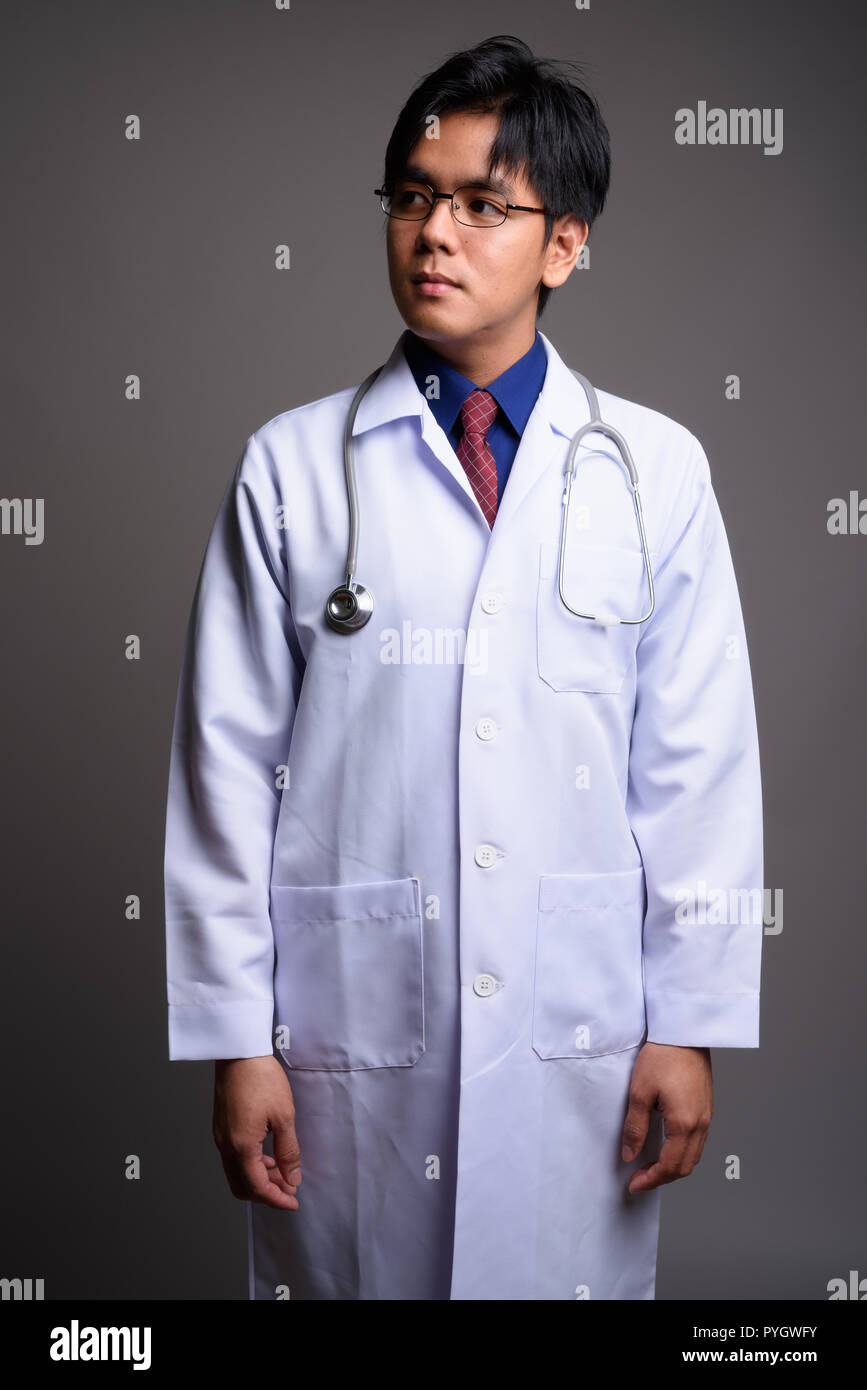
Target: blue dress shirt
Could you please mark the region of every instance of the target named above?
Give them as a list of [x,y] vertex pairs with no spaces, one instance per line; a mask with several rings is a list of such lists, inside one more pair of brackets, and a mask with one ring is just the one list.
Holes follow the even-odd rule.
[[[456,451],[463,431],[460,410],[468,395],[475,389],[485,389],[496,399],[499,409],[487,437],[497,468],[499,504],[525,427],[543,384],[547,368],[547,357],[538,329],[530,349],[497,378],[484,388],[478,388],[410,330],[405,330],[404,353],[419,390],[426,398],[433,414]],[[431,375],[439,377],[439,399],[428,399],[426,395],[427,378]]]

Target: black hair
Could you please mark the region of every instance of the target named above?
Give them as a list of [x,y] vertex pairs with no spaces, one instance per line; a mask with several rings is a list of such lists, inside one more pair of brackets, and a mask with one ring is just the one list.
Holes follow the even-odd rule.
[[[545,246],[550,241],[555,218],[571,212],[591,228],[603,208],[610,181],[611,159],[609,133],[595,98],[575,75],[583,76],[582,65],[574,61],[537,58],[523,41],[511,35],[497,35],[453,55],[416,85],[400,113],[386,148],[383,188],[391,188],[401,175],[416,141],[426,132],[428,116],[458,111],[500,114],[499,128],[491,149],[488,176],[497,168],[508,174],[524,172],[545,206]],[[543,285],[538,296],[537,318],[541,315],[552,289]]]

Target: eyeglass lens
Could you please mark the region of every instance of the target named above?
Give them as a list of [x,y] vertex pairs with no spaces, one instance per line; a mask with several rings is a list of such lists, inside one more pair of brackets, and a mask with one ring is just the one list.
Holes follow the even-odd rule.
[[[505,220],[507,209],[505,201],[487,187],[465,186],[454,191],[452,200],[455,216],[463,225],[476,226],[493,226]],[[404,180],[397,182],[391,195],[383,195],[381,200],[384,211],[390,216],[405,220],[422,220],[429,214],[432,204],[430,189],[425,185]]]

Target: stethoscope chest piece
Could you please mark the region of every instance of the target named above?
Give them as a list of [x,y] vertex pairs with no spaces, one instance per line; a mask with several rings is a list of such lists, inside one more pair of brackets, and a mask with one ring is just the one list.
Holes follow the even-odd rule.
[[370,592],[363,586],[356,584],[349,586],[344,584],[334,589],[326,601],[325,614],[326,621],[331,628],[340,634],[347,634],[357,631],[369,621],[373,611],[373,598]]

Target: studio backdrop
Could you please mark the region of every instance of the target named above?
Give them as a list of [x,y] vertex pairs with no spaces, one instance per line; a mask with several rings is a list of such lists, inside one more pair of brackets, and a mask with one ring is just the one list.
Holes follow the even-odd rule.
[[346,0],[185,0],[184,4],[48,0],[5,7],[3,26],[6,269],[0,587],[3,598],[3,831],[4,1203],[1,1277],[41,1280],[45,1298],[246,1299],[246,1209],[230,1195],[210,1133],[213,1065],[168,1061],[162,868],[166,784],[174,700],[189,607],[210,526],[246,438],[278,413],[357,384],[387,357],[403,325],[389,295],[382,214],[375,198],[388,134],[411,87],[450,53],[498,33],[522,37],[538,55],[580,60],[612,134],[613,170],[610,196],[579,265],[539,322],[565,361],[601,388],[677,419],[703,443],[730,542],[749,644],[761,750],[766,844],[760,1048],[714,1050],[715,1115],[700,1165],[663,1192],[657,1298],[828,1300],[835,1283],[867,1276],[864,1184],[864,724],[867,480],[857,433],[864,393],[864,10],[852,0],[732,0],[728,3],[558,0],[351,4]]

